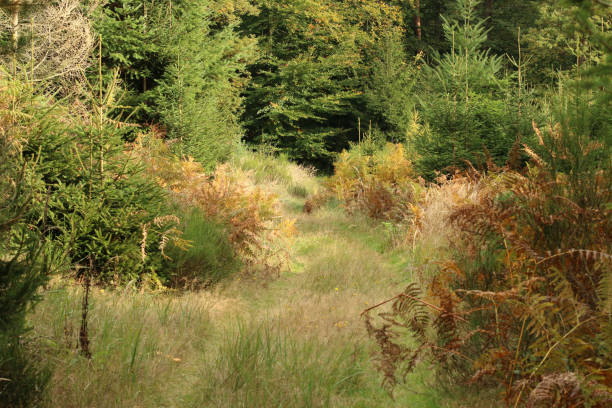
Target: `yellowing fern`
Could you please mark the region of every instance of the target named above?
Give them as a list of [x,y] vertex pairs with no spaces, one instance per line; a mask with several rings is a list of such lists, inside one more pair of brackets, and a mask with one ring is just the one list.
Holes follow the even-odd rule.
[[415,176],[411,162],[407,159],[402,145],[389,143],[383,149],[372,154],[362,154],[358,148],[351,151],[342,152],[335,164],[335,172],[329,182],[330,187],[339,200],[343,202],[348,211],[360,211],[373,218],[393,220],[401,220],[412,217],[413,211],[410,205],[420,198],[420,186],[415,181]]

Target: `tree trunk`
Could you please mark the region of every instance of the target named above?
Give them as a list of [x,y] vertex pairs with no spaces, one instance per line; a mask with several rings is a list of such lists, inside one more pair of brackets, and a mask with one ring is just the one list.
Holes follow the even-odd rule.
[[89,297],[91,281],[90,275],[92,271],[92,261],[90,257],[90,269],[87,274],[84,278],[83,285],[84,289],[82,301],[82,306],[81,325],[79,333],[79,342],[81,350],[82,355],[88,359],[91,359],[92,354],[91,354],[89,337],[88,326]]
[[416,0],[415,3],[415,15],[414,19],[415,29],[416,36],[420,44],[422,37],[421,15],[420,1],[421,0]]
[[16,75],[17,66],[16,57],[19,39],[19,14],[23,6],[27,6],[32,5],[38,3],[43,3],[43,0],[0,0],[0,8],[8,10],[10,14],[11,28],[11,34],[13,53],[13,74]]
[[11,7],[11,26],[12,36],[13,52],[17,51],[19,35],[18,26],[19,28],[19,12],[20,6],[13,6],[15,7]]

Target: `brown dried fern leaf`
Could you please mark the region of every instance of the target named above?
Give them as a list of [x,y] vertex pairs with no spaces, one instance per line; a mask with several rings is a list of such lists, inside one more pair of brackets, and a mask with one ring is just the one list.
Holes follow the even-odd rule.
[[577,407],[583,407],[585,402],[581,387],[581,383],[575,373],[569,372],[564,373],[557,373],[544,376],[530,394],[527,404],[527,408],[554,408]]

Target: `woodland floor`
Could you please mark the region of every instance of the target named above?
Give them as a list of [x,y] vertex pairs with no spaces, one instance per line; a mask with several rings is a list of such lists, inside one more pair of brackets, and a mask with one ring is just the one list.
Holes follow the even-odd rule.
[[381,386],[381,378],[372,363],[373,341],[368,338],[360,314],[365,308],[394,295],[412,280],[413,263],[426,261],[418,249],[390,250],[385,227],[357,216],[349,216],[338,206],[331,204],[311,214],[302,213],[303,199],[286,194],[282,198],[285,215],[296,219],[297,233],[293,241],[291,267],[275,280],[263,282],[243,277],[215,290],[175,295],[149,293],[132,289],[94,290],[89,324],[92,340],[93,358],[88,362],[75,350],[80,314],[80,289],[71,284],[55,282],[32,318],[35,337],[43,346],[43,355],[55,368],[51,382],[48,406],[55,407],[431,407],[450,407],[469,406],[456,402],[462,399],[433,390],[426,367],[408,377],[407,384],[397,387],[393,400]]

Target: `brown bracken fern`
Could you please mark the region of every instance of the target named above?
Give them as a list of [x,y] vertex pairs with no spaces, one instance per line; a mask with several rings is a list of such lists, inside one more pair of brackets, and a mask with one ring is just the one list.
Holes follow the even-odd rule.
[[[472,171],[468,177],[479,178],[477,196],[469,202],[458,202],[448,217],[448,224],[457,234],[451,245],[453,259],[441,263],[440,271],[435,277],[424,282],[422,293],[413,283],[403,293],[364,312],[366,328],[379,345],[378,364],[390,390],[421,360],[433,362],[439,378],[451,379],[457,384],[499,387],[507,406],[548,407],[608,407],[612,402],[612,261],[611,173],[607,168],[593,172],[588,186],[571,175],[556,171],[533,150],[525,149],[533,164],[521,173],[505,168],[482,173]],[[559,126],[549,126],[552,141],[563,137]],[[580,154],[589,155],[599,147],[586,143]],[[571,153],[557,149],[567,156]]]

